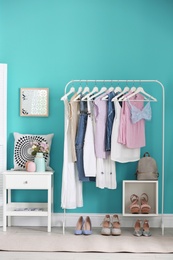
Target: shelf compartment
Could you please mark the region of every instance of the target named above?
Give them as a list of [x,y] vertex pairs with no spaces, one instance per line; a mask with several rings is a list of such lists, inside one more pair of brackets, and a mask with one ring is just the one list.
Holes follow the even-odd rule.
[[[6,216],[48,216],[48,214],[47,203],[8,203],[10,204],[6,204]],[[32,209],[41,209],[39,210],[30,210]],[[24,210],[24,209],[28,209],[29,210]]]
[[[123,181],[123,215],[126,216],[145,216],[153,216],[158,215],[158,181],[141,181],[135,180],[137,181],[133,181],[129,180],[131,181]],[[151,207],[150,213],[148,214],[132,214],[130,211],[130,207],[131,203],[130,198],[132,194],[137,194],[135,195],[139,196],[139,206],[140,204],[140,196],[143,194],[141,193],[146,193],[148,196],[148,203]]]

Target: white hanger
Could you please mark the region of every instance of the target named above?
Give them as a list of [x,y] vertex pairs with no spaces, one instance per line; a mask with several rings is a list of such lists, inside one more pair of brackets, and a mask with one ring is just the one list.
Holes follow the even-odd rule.
[[[132,87],[130,88],[132,89],[128,89],[132,92],[136,91],[136,87],[134,86]],[[125,95],[124,95],[118,99],[120,100],[118,101],[124,101],[125,99]]]
[[78,94],[82,92],[82,88],[81,85],[78,89],[77,94]]
[[79,99],[81,95],[80,93],[82,92],[82,88],[81,85],[78,89],[77,93],[78,95],[73,99],[73,103],[75,101],[79,101]]
[[121,87],[117,86],[114,91],[115,93],[122,92],[122,91]]
[[136,91],[136,87],[134,86],[132,87],[131,88],[132,93],[133,92]]
[[[80,94],[82,90],[81,88],[81,90],[77,96],[72,100],[75,101],[79,101],[79,99],[81,96],[81,94]],[[86,86],[83,91],[82,94],[86,94],[85,93],[90,91],[89,87]]]
[[62,95],[61,100],[63,100],[67,97],[72,93],[75,92],[75,88],[73,87],[71,87],[68,93],[66,93],[63,97]]
[[83,91],[82,94],[84,94],[90,91],[89,87],[87,86],[86,86]]
[[[108,90],[109,92],[114,91],[114,87],[110,87]],[[107,100],[108,99],[108,95],[107,95],[103,97],[102,100]]]
[[107,89],[106,87],[102,87],[99,92],[98,92],[90,97],[89,98],[88,100],[93,100],[93,98],[94,98],[105,92]]
[[[119,94],[114,97],[111,101],[117,100],[120,96],[125,94],[126,93],[130,90],[128,86],[126,86]],[[122,101],[120,100],[124,97],[123,96],[118,100]]]
[[[128,97],[124,97],[123,101],[125,101],[130,98],[134,96],[138,93],[141,93],[145,95],[144,98],[145,98],[145,101],[153,101],[157,102],[157,99],[152,96],[146,92],[144,90],[142,87],[138,87],[132,94],[128,95]],[[135,100],[138,101],[142,101],[140,100]],[[145,97],[146,95],[148,98]]]
[[83,97],[81,100],[84,101],[88,99],[89,101],[89,98],[93,93],[98,92],[98,87],[94,87],[93,90]]

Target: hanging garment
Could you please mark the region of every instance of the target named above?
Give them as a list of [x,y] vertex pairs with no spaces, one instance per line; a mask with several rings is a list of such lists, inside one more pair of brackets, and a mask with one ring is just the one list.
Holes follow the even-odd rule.
[[94,100],[94,107],[95,125],[95,131],[94,135],[95,145],[95,149],[96,157],[105,159],[107,157],[107,153],[105,150],[105,138],[106,128],[107,110],[107,105],[105,100],[104,102],[101,98],[105,96],[105,93],[104,93],[98,97]]
[[[118,142],[125,145],[129,148],[137,148],[144,147],[145,145],[145,120],[143,119],[134,124],[132,123],[131,119],[130,110],[128,102],[124,101],[122,105],[120,123],[118,139]],[[139,93],[135,95],[136,100],[143,100],[141,101],[133,101],[134,97],[131,98],[130,101],[132,105],[141,110],[143,108],[143,104],[144,96]]]
[[110,156],[109,155],[107,159],[97,158],[97,168],[96,183],[96,187],[103,189],[105,188],[112,189],[116,189],[117,187],[116,175],[116,171],[115,162],[113,162],[110,158]]
[[115,115],[115,111],[114,102],[111,101],[116,95],[114,91],[110,91],[112,92],[108,93],[107,108],[107,113],[106,128],[105,145],[105,150],[107,151],[111,151],[111,142],[112,128]]
[[78,122],[78,126],[77,131],[75,143],[76,152],[77,160],[76,165],[77,163],[77,167],[79,178],[80,181],[85,182],[89,181],[89,177],[86,177],[85,175],[84,168],[83,151],[85,136],[87,124],[88,114],[87,102],[83,101],[80,101],[80,113]]
[[64,124],[65,122],[64,131],[64,156],[63,163],[62,180],[61,201],[61,207],[65,209],[74,209],[77,207],[82,207],[83,205],[82,184],[83,183],[79,181],[76,166],[72,161],[71,144],[71,139],[69,123],[69,116],[70,118],[69,111],[69,106],[67,98],[65,98],[64,101],[64,107],[65,111],[64,116]]
[[131,119],[132,123],[136,123],[142,119],[149,120],[151,120],[152,115],[151,110],[150,102],[147,103],[142,109],[138,109],[137,107],[132,105],[130,101],[128,99],[129,107],[130,105]]
[[79,112],[79,102],[74,102],[75,97],[76,98],[78,94],[76,92],[75,95],[72,96],[69,103],[70,109],[70,126],[71,142],[72,156],[72,160],[74,163],[77,159],[76,154],[75,143],[75,139],[77,131],[78,122]]
[[84,160],[84,168],[85,176],[88,177],[95,177],[96,175],[96,160],[94,144],[94,139],[93,122],[93,115],[91,111],[91,105],[92,105],[90,101],[87,101],[88,109],[88,115],[86,131],[85,135],[84,148],[84,154],[83,152]]
[[138,161],[140,158],[140,148],[131,149],[120,143],[119,144],[117,140],[118,138],[119,128],[120,122],[121,106],[118,100],[114,100],[115,112],[115,116],[113,124],[112,132],[111,145],[111,160],[122,163],[130,162],[134,161]]

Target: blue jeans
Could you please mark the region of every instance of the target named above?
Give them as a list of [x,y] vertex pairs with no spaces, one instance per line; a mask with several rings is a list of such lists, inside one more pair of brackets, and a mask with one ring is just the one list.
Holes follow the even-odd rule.
[[105,149],[106,151],[110,151],[111,149],[111,139],[113,123],[115,115],[115,111],[114,102],[111,101],[114,96],[115,98],[115,94],[116,95],[114,91],[113,91],[109,93],[108,94],[107,111],[107,115],[106,128],[105,145]]
[[75,142],[76,153],[77,159],[76,165],[77,163],[77,168],[79,176],[79,180],[85,182],[89,181],[89,177],[85,177],[84,167],[83,162],[83,150],[85,135],[86,130],[87,122],[88,117],[87,102],[84,101],[80,101],[80,113],[78,123],[78,127]]

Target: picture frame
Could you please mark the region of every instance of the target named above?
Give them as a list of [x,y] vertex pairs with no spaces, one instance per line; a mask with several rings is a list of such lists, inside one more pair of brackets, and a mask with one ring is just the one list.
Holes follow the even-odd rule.
[[49,88],[20,88],[20,116],[29,117],[48,117],[49,113]]

